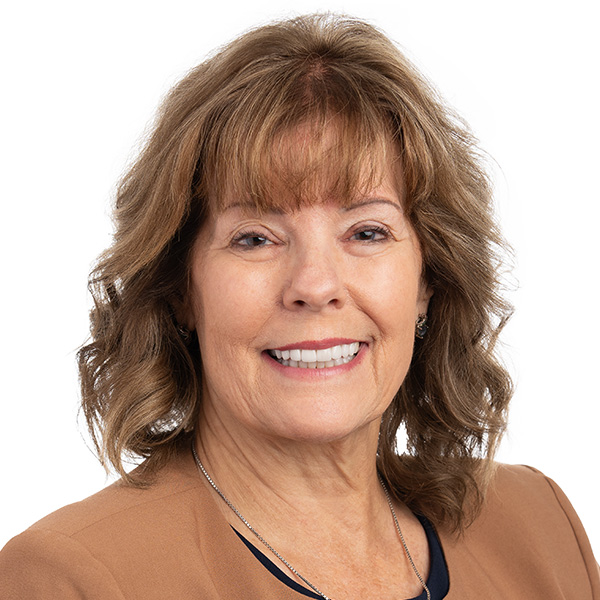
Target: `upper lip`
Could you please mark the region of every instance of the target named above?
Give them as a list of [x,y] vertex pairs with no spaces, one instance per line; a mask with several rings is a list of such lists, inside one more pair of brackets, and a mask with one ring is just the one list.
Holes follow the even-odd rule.
[[291,349],[318,350],[325,349],[344,344],[350,344],[356,342],[360,342],[360,340],[349,338],[327,338],[329,339],[315,340],[310,340],[298,342],[294,342],[286,345],[269,348],[269,350],[293,350]]

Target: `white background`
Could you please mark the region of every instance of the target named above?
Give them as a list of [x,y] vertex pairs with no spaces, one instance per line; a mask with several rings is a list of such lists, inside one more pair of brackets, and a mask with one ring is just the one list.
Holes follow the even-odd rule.
[[598,18],[592,1],[576,0],[569,2],[513,0],[494,2],[459,0],[379,2],[296,1],[293,13],[281,10],[276,0],[255,0],[250,3],[106,0],[101,3],[38,0],[13,4],[3,15],[0,36],[2,71],[1,116],[1,316],[2,322],[0,455],[2,479],[0,545],[48,512],[93,493],[109,481],[84,442],[84,426],[76,421],[78,395],[74,352],[86,337],[89,302],[85,282],[93,259],[111,241],[108,208],[116,180],[130,158],[161,97],[178,78],[215,48],[249,27],[278,17],[320,10],[343,11],[372,21],[400,44],[472,126],[486,151],[495,159],[499,209],[505,233],[515,249],[517,289],[510,294],[517,311],[504,336],[506,359],[518,385],[510,418],[510,433],[500,450],[500,461],[533,464],[560,483],[580,514],[596,552],[600,557],[600,531],[598,469],[598,385],[600,325],[598,317],[599,153]]

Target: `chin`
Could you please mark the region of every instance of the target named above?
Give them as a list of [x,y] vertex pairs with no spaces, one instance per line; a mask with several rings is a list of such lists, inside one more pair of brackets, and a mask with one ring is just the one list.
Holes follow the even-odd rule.
[[346,420],[340,420],[338,415],[329,415],[323,416],[322,414],[318,416],[314,415],[309,421],[303,420],[288,420],[269,432],[271,436],[302,443],[311,444],[325,444],[338,442],[348,439],[365,432],[372,427],[379,427],[380,418],[357,421],[350,423]]

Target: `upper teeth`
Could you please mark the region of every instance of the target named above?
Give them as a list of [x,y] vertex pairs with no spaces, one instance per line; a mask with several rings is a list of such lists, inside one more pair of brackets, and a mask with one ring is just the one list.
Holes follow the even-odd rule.
[[295,349],[285,350],[270,350],[271,355],[287,366],[311,368],[318,368],[334,366],[348,362],[358,351],[360,346],[360,342],[354,342],[350,344],[337,345],[329,348],[316,350]]

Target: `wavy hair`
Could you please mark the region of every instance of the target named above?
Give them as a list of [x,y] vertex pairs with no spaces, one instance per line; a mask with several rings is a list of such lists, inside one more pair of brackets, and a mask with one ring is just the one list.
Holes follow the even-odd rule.
[[[114,243],[100,258],[89,280],[95,306],[91,313],[91,341],[78,351],[83,411],[99,456],[105,466],[112,465],[127,481],[138,484],[162,465],[179,446],[190,442],[200,413],[202,368],[196,335],[186,343],[178,331],[177,314],[186,297],[192,245],[207,215],[219,210],[223,198],[234,193],[262,209],[275,207],[289,209],[315,198],[315,186],[327,185],[327,193],[347,199],[381,175],[381,165],[401,159],[406,195],[405,211],[422,245],[424,278],[434,293],[429,306],[429,331],[423,340],[417,340],[409,372],[382,419],[377,465],[396,497],[437,524],[460,530],[480,506],[493,466],[493,455],[506,424],[506,410],[512,392],[511,379],[494,353],[498,334],[511,310],[499,294],[500,252],[506,247],[493,220],[490,184],[474,139],[464,124],[385,35],[364,21],[333,15],[312,15],[273,23],[245,33],[190,72],[166,97],[142,152],[117,187]],[[123,462],[125,456],[143,457],[145,469],[127,474]],[[308,132],[296,149],[285,143],[286,134],[304,127]],[[406,453],[398,454],[397,435],[403,424],[408,438]]]

